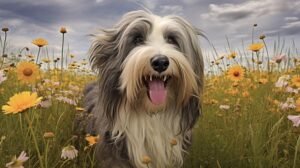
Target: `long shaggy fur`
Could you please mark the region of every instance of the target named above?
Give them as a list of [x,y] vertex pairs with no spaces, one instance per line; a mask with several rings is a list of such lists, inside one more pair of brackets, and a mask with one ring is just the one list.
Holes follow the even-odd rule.
[[[132,11],[123,16],[120,22],[110,29],[104,29],[94,35],[94,41],[90,49],[90,59],[93,69],[99,72],[99,81],[87,86],[85,93],[85,103],[87,112],[84,128],[84,133],[97,134],[103,137],[101,142],[97,144],[96,150],[98,165],[105,167],[130,167],[147,168],[142,162],[143,156],[148,156],[153,160],[148,166],[152,168],[182,166],[184,155],[191,141],[191,131],[200,114],[201,108],[201,96],[203,85],[203,62],[197,36],[202,34],[182,18],[175,16],[160,17],[144,11]],[[147,88],[145,84],[145,79],[153,76],[167,75],[172,77],[167,84],[167,98],[164,104],[157,106],[153,105],[147,95]],[[160,74],[152,69],[150,63],[151,58],[158,54],[167,56],[170,62],[168,69]],[[134,41],[141,36],[144,42],[138,44]],[[170,140],[176,140],[177,145],[171,146]],[[170,38],[171,42],[167,43]]]

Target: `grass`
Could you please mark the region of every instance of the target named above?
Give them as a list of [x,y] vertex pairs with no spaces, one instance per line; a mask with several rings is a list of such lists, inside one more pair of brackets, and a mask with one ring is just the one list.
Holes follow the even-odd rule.
[[[255,168],[278,167],[283,168],[300,167],[300,128],[294,126],[286,117],[291,114],[299,114],[299,101],[291,103],[297,107],[282,109],[282,105],[288,98],[299,99],[299,94],[286,92],[286,86],[282,88],[276,88],[274,84],[280,76],[285,75],[295,76],[299,74],[300,67],[296,58],[297,50],[294,46],[286,50],[279,41],[274,43],[273,54],[287,53],[287,61],[279,63],[274,63],[269,66],[267,60],[261,59],[270,55],[263,50],[256,54],[243,50],[237,50],[236,58],[230,59],[219,57],[217,52],[205,54],[208,70],[206,77],[203,98],[203,106],[202,115],[195,127],[193,134],[193,142],[185,161],[184,168],[228,168],[244,167]],[[76,62],[69,57],[69,51],[63,58],[63,51],[61,58],[70,59],[62,74],[58,67],[59,59],[53,56],[51,62],[45,61],[40,71],[41,78],[32,84],[26,84],[18,79],[15,66],[21,61],[35,61],[25,55],[33,54],[24,50],[24,53],[20,52],[21,57],[10,55],[6,58],[0,60],[3,65],[1,71],[5,72],[7,79],[0,84],[0,106],[6,105],[11,96],[23,91],[37,91],[38,95],[43,97],[45,102],[52,101],[49,107],[36,106],[17,114],[8,114],[0,113],[0,167],[4,167],[6,163],[10,162],[13,156],[18,155],[24,150],[30,158],[24,163],[24,167],[59,168],[75,167],[86,168],[94,167],[94,146],[89,146],[85,139],[80,139],[80,144],[76,144],[78,137],[73,134],[74,117],[82,112],[75,107],[82,107],[82,88],[89,82],[95,79],[95,75],[91,74],[85,60]],[[236,82],[230,80],[227,76],[227,69],[236,64],[243,65],[245,69],[245,76]],[[79,150],[77,159],[61,159],[62,148],[73,144]],[[297,90],[296,85],[289,78],[288,86]],[[42,50],[47,50],[47,59],[51,58],[46,47],[38,47],[38,53]],[[47,132],[55,133],[53,137],[44,137]],[[258,60],[251,61],[251,54],[257,55]],[[219,105],[228,105],[229,109],[221,109]],[[234,52],[228,42],[229,54]],[[1,38],[1,48],[6,48]],[[58,96],[64,99],[57,100]],[[262,64],[258,63],[260,59]]]

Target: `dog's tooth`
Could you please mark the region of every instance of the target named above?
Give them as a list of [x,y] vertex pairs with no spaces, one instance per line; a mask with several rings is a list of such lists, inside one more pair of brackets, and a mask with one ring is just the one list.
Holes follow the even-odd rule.
[[165,82],[167,80],[167,76],[165,74],[163,81]]
[[152,81],[152,75],[150,75],[150,81]]

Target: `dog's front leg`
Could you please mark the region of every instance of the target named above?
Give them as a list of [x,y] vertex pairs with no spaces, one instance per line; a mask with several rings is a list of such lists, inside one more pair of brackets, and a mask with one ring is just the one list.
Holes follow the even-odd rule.
[[120,144],[119,145],[118,150],[115,144],[102,142],[100,145],[99,143],[97,147],[96,147],[97,167],[102,168],[134,168],[130,162],[128,158],[126,153],[123,153],[127,150],[121,149],[119,149],[124,147],[124,146]]

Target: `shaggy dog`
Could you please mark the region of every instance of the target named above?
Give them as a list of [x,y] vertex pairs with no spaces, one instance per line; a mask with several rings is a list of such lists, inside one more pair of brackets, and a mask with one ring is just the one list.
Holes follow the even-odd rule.
[[[99,75],[99,80],[86,88],[85,95],[85,106],[87,112],[83,124],[75,124],[85,128],[85,133],[100,135],[101,140],[96,147],[96,157],[99,167],[110,168],[147,168],[147,166],[153,168],[182,167],[184,155],[191,141],[191,132],[200,114],[201,108],[201,96],[203,84],[203,61],[198,42],[198,36],[200,32],[183,19],[177,16],[170,16],[160,17],[146,11],[134,11],[125,14],[117,24],[112,29],[104,29],[94,36],[94,40],[90,49],[90,59],[92,67]],[[145,157],[151,158],[151,162],[146,161]]]

